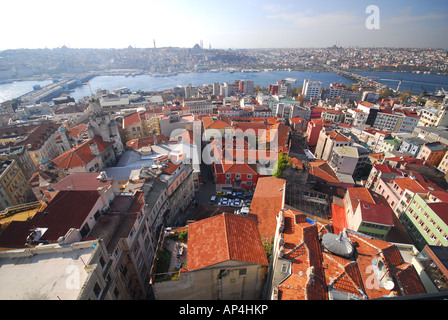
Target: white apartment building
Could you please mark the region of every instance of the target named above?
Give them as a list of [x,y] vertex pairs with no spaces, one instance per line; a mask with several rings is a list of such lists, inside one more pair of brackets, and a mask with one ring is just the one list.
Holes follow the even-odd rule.
[[364,91],[362,95],[362,101],[366,101],[374,103],[378,101],[379,97],[379,93],[378,92],[368,91]]
[[373,127],[382,130],[395,132],[399,132],[399,130],[403,122],[404,118],[404,116],[400,114],[382,112],[378,112]]
[[404,111],[395,111],[390,112],[378,112],[373,126],[375,128],[382,130],[390,131],[398,133],[412,133],[414,129],[419,123],[419,117],[414,114]]
[[118,110],[124,108],[129,108],[130,106],[130,101],[129,97],[108,96],[103,96],[99,98],[99,103],[103,112],[110,112]]
[[359,109],[347,109],[346,112],[346,116],[344,121],[347,125],[348,124],[356,126],[360,126],[365,124],[368,118],[369,114]]
[[219,95],[220,95],[224,97],[228,97],[229,95],[229,86],[227,82],[224,82],[221,86],[220,84]]
[[446,108],[437,108],[431,107],[429,108],[425,108],[420,111],[420,118],[418,124],[418,126],[423,127],[430,127],[447,126],[448,124],[448,114]]
[[41,116],[48,115],[48,116],[52,115],[52,110],[50,105],[46,102],[41,102],[43,103],[23,106],[19,107],[15,112],[18,118],[21,119],[27,119],[32,116]]
[[311,114],[311,110],[309,107],[300,105],[300,102],[291,100],[281,100],[273,104],[272,111],[272,116],[277,116],[281,117],[285,119],[289,119],[297,117],[301,117],[309,121]]
[[328,98],[332,98],[341,97],[343,92],[346,88],[345,85],[336,83],[331,83],[328,92]]
[[365,166],[368,160],[369,150],[357,144],[352,146],[334,147],[332,153],[329,163],[332,168],[335,172],[340,173],[347,174],[353,176],[361,173]]
[[245,80],[241,82],[243,83],[242,90],[243,94],[253,94],[255,86],[253,81],[251,81]]
[[322,87],[322,82],[314,81],[309,80],[311,79],[305,79],[303,84],[302,93],[303,94],[304,94],[307,99],[314,98],[318,98],[320,94]]
[[197,96],[198,90],[195,86],[194,88],[190,83],[189,85],[185,86],[184,92],[186,100],[187,99]]

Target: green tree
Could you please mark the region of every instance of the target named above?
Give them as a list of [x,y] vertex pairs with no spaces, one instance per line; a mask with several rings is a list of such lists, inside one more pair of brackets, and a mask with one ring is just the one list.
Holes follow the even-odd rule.
[[379,98],[381,99],[385,99],[393,95],[393,91],[391,89],[387,88],[384,88],[379,91]]
[[416,101],[417,105],[422,105],[423,101],[423,96],[424,96],[422,92],[417,98]]
[[274,171],[273,176],[279,178],[282,174],[284,170],[288,168],[291,164],[290,159],[285,153],[281,152],[278,157],[278,161],[276,163],[274,167]]
[[401,92],[398,98],[401,102],[402,104],[407,103],[410,98],[412,95],[412,91],[410,90],[403,90],[405,91]]

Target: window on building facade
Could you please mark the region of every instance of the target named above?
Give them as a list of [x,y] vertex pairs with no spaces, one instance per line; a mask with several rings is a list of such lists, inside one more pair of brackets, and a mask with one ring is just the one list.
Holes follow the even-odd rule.
[[95,285],[93,289],[93,291],[96,297],[99,298],[100,298],[100,297],[102,290],[98,283],[95,283]]

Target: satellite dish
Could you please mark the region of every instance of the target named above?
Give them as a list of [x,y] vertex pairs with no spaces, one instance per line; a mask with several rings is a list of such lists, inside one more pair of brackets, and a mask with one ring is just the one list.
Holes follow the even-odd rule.
[[394,282],[393,282],[392,278],[388,277],[384,280],[384,281],[383,285],[385,289],[389,290],[393,290],[395,286]]
[[332,233],[328,233],[324,234],[322,238],[322,242],[325,248],[332,253],[342,256],[347,257],[351,257],[354,250],[353,246],[348,238],[344,236],[342,232],[338,235]]

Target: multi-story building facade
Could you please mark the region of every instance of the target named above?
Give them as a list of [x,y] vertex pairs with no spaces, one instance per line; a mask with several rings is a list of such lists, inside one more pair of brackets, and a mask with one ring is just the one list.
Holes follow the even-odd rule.
[[423,139],[418,137],[404,137],[403,139],[402,137],[402,142],[398,151],[400,152],[404,152],[409,153],[413,156],[416,157],[418,153],[419,153],[421,148],[426,142],[427,141]]
[[354,142],[353,140],[337,132],[331,130],[327,130],[324,126],[320,132],[316,148],[315,154],[316,158],[326,160],[330,160],[334,146],[335,147],[352,146]]
[[440,142],[446,145],[448,145],[448,130],[447,128],[442,126],[440,127],[420,127],[420,126],[415,128],[412,134],[412,136],[421,138],[422,139],[428,142]]
[[380,152],[382,145],[383,141],[387,138],[391,136],[391,132],[379,130],[371,129],[366,129],[358,131],[356,130],[351,131],[358,137],[361,142],[366,144],[372,152],[376,153]]
[[194,114],[210,114],[214,113],[215,108],[216,108],[214,104],[210,101],[206,99],[201,99],[197,98],[195,99],[191,98],[193,99],[184,99],[183,102],[183,107],[187,107],[189,108],[191,113]]
[[417,155],[416,158],[418,159],[422,159],[436,167],[440,164],[447,150],[446,146],[439,142],[434,142],[432,143],[427,143],[423,145],[420,151]]
[[[73,148],[56,158],[52,159],[51,163],[54,164],[57,169],[65,173],[84,172],[98,172],[107,167],[115,165],[117,161],[112,142],[106,142],[99,136],[95,136],[94,138],[90,139]],[[41,163],[41,166],[49,165],[46,163]]]
[[33,174],[37,171],[37,169],[29,154],[28,149],[23,145],[19,146],[15,146],[7,147],[3,149],[0,149],[0,160],[16,160],[24,175],[27,180],[29,180]]
[[302,92],[303,95],[308,99],[315,99],[319,98],[321,91],[322,87],[322,83],[317,81],[312,81],[309,79],[305,79],[303,83]]
[[300,117],[305,118],[303,119],[310,120],[311,110],[307,105],[302,105],[299,101],[287,100],[280,100],[272,103],[272,115],[283,118],[286,120],[291,118]]
[[375,121],[373,125],[373,127],[379,130],[389,131],[394,132],[398,132],[401,126],[404,119],[405,118],[401,115],[395,114],[390,111],[391,112],[381,111],[377,114]]
[[329,163],[332,168],[336,173],[340,173],[347,174],[353,176],[359,176],[362,172],[367,162],[369,154],[370,154],[369,150],[359,145],[354,145],[352,146],[334,147],[332,153]]
[[333,98],[340,97],[342,96],[342,92],[346,90],[346,86],[343,84],[335,83],[331,83],[328,92],[328,98]]
[[213,166],[215,175],[216,185],[216,189],[222,191],[245,190],[253,190],[255,187],[259,176],[256,164],[250,164],[246,163],[238,164],[237,163],[227,164],[223,162],[219,163],[214,163]]
[[171,161],[166,158],[159,160],[157,164],[150,168],[143,168],[140,172],[140,178],[145,179],[149,177],[154,177],[166,185],[169,208],[169,213],[164,218],[165,225],[174,226],[183,225],[186,221],[187,210],[191,207],[195,190],[193,176],[193,165],[187,161],[180,161],[175,163]]
[[323,112],[322,113],[322,118],[328,121],[337,122],[344,122],[345,118],[345,114],[343,111],[339,110],[327,110]]
[[400,217],[400,222],[402,223],[418,250],[422,250],[425,245],[444,246],[448,246],[448,221],[446,214],[448,208],[447,199],[448,201],[447,192],[443,191],[440,192],[434,191],[428,192],[416,192],[410,200],[409,204]]
[[113,144],[114,153],[117,157],[121,156],[124,148],[122,143],[120,134],[117,122],[111,119],[110,115],[104,113],[97,99],[92,97],[89,101],[90,119],[87,125],[86,129],[88,138],[92,139],[96,136],[100,136],[105,142],[109,142]]
[[440,163],[437,168],[441,171],[445,173],[448,173],[448,152],[446,152],[444,156],[440,162]]
[[132,194],[121,194],[115,197],[108,209],[106,215],[101,216],[88,236],[94,238],[99,238],[104,239],[108,254],[111,258],[110,268],[117,276],[116,286],[122,294],[119,298],[125,300],[134,299],[138,300],[147,299],[150,293],[149,279],[150,271],[153,261],[154,252],[156,245],[153,241],[153,231],[150,227],[148,213],[148,209],[145,205],[143,191],[137,191]]
[[307,145],[311,147],[315,147],[317,144],[321,130],[325,124],[325,121],[321,119],[312,119],[308,122],[306,131],[307,137]]
[[420,116],[418,124],[418,126],[423,127],[430,127],[447,126],[448,124],[448,113],[446,107],[434,108],[436,107],[431,107],[429,108],[425,108],[420,111]]
[[414,113],[404,110],[382,110],[377,113],[373,126],[375,128],[381,130],[394,132],[399,133],[412,133],[414,129],[418,124],[419,118],[416,113]]
[[[261,300],[269,262],[264,251],[261,238],[255,220],[243,215],[236,215],[230,212],[218,215],[190,223],[186,227],[173,230],[165,233],[158,252],[160,264],[163,256],[170,251],[171,258],[167,259],[165,268],[158,266],[160,270],[155,270],[152,280],[156,300],[187,299],[228,300],[232,299],[245,300]],[[188,243],[175,238],[174,232],[188,232]],[[209,241],[204,241],[205,237]]]
[[3,210],[10,206],[14,206],[25,203],[30,201],[30,196],[31,187],[29,183],[24,174],[20,168],[16,160],[5,160],[0,162],[0,210]]
[[365,124],[367,120],[369,114],[365,112],[358,109],[347,109],[345,115],[344,122],[347,124],[355,126],[361,126]]
[[130,114],[123,117],[122,125],[122,129],[123,135],[127,138],[121,142],[125,143],[131,139],[141,138],[143,137],[147,137],[151,135],[146,124],[146,120],[145,113],[147,112],[134,112]]

